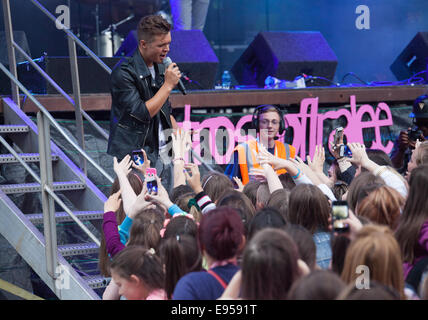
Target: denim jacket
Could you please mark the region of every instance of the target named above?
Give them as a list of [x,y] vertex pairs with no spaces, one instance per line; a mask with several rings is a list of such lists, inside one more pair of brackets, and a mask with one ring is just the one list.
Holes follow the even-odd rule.
[[330,265],[330,262],[332,258],[331,241],[331,233],[322,231],[318,231],[313,234],[313,239],[315,243],[316,247],[316,262],[318,266],[322,269],[328,269]]

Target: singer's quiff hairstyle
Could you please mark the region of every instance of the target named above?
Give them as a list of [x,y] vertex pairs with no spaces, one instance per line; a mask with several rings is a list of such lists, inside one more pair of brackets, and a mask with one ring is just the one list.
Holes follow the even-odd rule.
[[171,29],[172,25],[160,15],[150,15],[142,18],[139,22],[137,28],[137,33],[138,41],[144,40],[147,42],[151,42],[155,36],[168,34]]

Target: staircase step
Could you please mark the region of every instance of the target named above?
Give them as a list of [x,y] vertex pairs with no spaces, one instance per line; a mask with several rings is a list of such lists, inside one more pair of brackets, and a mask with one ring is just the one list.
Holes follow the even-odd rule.
[[[40,155],[37,153],[18,153],[19,156],[26,162],[39,162],[40,160]],[[19,161],[11,154],[1,154],[0,157],[0,163],[16,163]],[[52,161],[57,161],[59,158],[56,154],[52,154]]]
[[91,276],[84,276],[83,278],[92,289],[94,289],[103,288],[107,286],[111,280],[111,278],[106,278],[101,275],[93,275]]
[[99,251],[99,247],[94,243],[92,242],[90,243],[69,244],[63,245],[58,245],[58,249],[60,253],[64,256],[70,256],[86,254],[96,253]]
[[[82,221],[103,219],[103,216],[104,212],[102,211],[74,211],[73,213]],[[67,212],[56,212],[55,215],[56,221],[57,223],[68,222],[74,221]],[[43,223],[43,213],[37,213],[35,214],[26,214],[26,217],[34,224],[38,224]]]
[[[4,185],[0,185],[0,189],[6,194],[21,193],[40,192],[41,188],[40,184],[36,182],[37,183],[14,184]],[[54,182],[53,187],[54,191],[77,190],[85,189],[85,184],[80,181],[67,181],[63,182]]]
[[0,133],[8,133],[25,132],[29,132],[29,127],[25,125],[0,125]]

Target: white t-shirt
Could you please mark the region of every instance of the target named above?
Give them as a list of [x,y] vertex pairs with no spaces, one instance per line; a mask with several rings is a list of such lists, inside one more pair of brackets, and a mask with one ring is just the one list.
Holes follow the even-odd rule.
[[[166,147],[166,141],[161,122],[159,122],[158,128],[159,146],[159,150],[160,150]],[[155,70],[154,65],[150,67],[148,67],[153,79],[155,79]]]

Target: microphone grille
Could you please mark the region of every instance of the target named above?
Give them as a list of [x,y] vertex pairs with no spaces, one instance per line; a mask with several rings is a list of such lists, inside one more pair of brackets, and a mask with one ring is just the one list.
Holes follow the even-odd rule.
[[166,66],[164,67],[168,67],[172,62],[172,61],[170,57],[165,57],[163,61],[163,64]]

